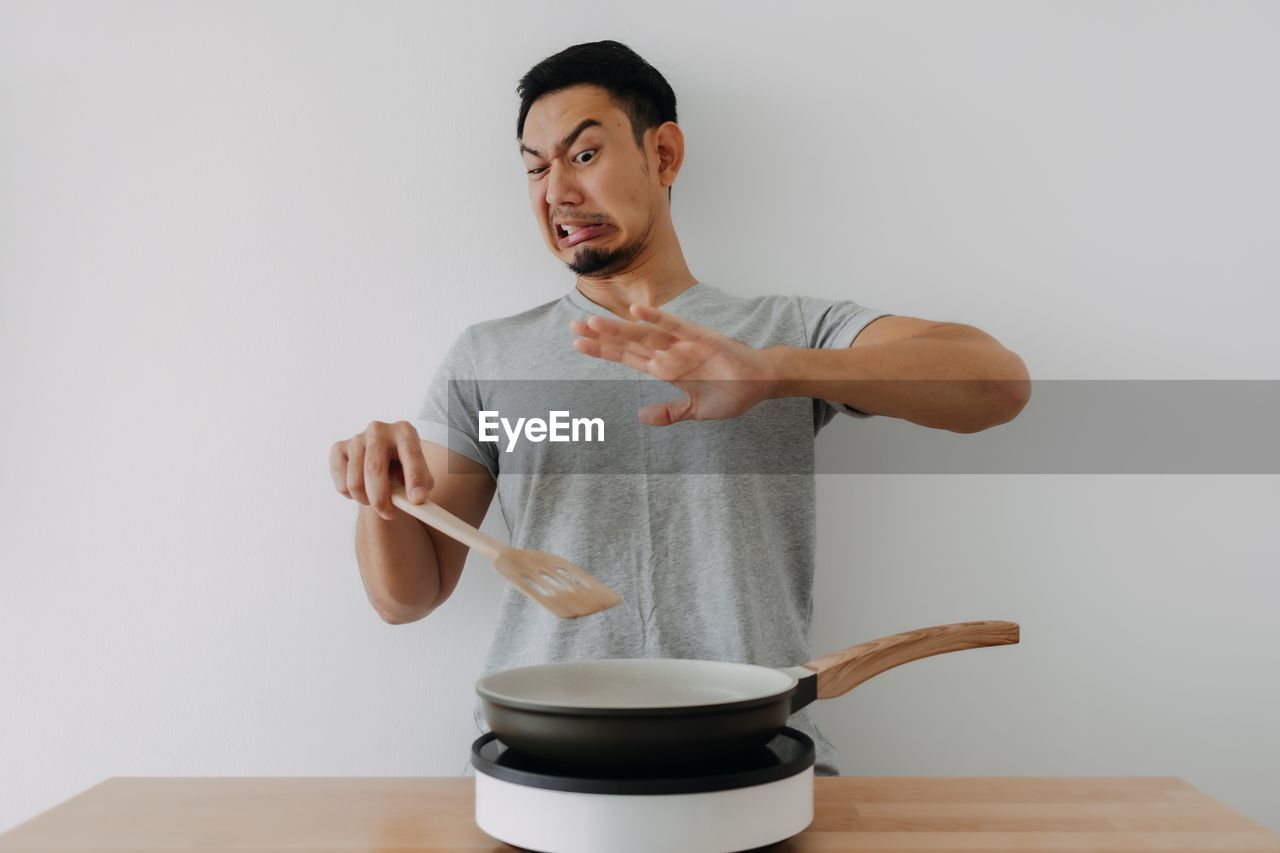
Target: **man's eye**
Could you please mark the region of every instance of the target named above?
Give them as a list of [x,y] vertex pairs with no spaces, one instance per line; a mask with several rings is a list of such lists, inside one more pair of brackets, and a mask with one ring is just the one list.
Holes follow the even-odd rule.
[[544,170],[545,172],[546,167],[536,167],[526,171],[529,176],[535,176],[540,175]]
[[[596,150],[594,149],[589,149],[581,152],[574,157],[575,162],[584,163],[589,161],[593,157]],[[587,160],[579,159],[587,155]]]

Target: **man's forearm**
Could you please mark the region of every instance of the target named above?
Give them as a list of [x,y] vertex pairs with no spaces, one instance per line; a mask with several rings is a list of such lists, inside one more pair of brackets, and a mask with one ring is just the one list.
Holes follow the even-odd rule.
[[429,532],[424,524],[406,513],[400,512],[390,521],[384,520],[370,506],[360,506],[358,515],[356,534],[356,550],[359,569],[370,602],[385,621],[395,624],[415,621],[430,612],[439,598],[440,576],[437,558]]
[[1030,397],[1030,380],[1022,359],[976,328],[950,323],[905,340],[838,349],[768,348],[772,397],[804,396],[844,403],[862,411],[901,418],[924,426],[964,433],[976,432],[1014,419]]

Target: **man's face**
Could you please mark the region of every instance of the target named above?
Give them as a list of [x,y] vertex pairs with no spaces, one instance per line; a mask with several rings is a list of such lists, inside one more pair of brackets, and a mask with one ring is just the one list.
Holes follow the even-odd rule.
[[[663,191],[648,159],[648,153],[637,147],[627,115],[614,105],[607,91],[591,85],[578,85],[538,98],[527,113],[520,147],[528,174],[531,206],[549,249],[581,277],[603,277],[625,269],[647,244]],[[644,139],[651,141],[652,129]]]

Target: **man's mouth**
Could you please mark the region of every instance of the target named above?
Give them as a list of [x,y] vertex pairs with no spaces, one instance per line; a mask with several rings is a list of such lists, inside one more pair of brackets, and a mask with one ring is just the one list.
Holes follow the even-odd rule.
[[592,223],[594,224],[568,222],[554,224],[557,243],[560,248],[567,248],[594,238],[608,231],[613,226],[603,223]]

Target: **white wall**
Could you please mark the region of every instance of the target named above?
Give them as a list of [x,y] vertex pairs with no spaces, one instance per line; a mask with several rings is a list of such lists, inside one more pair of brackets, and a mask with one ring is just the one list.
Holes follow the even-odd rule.
[[[455,775],[472,737],[472,684],[489,638],[500,579],[474,559],[453,599],[427,621],[386,626],[367,604],[352,553],[354,506],[331,487],[328,448],[373,420],[411,419],[440,354],[465,324],[554,299],[573,283],[538,240],[514,143],[515,81],[536,60],[577,41],[618,37],[655,63],[676,87],[689,149],[675,198],[676,223],[694,274],[739,293],[806,292],[984,328],[1022,355],[1036,378],[1276,378],[1280,127],[1274,108],[1280,5],[1235,2],[785,4],[534,2],[514,4],[0,2],[0,444],[6,455],[0,502],[0,830],[113,775]],[[819,568],[814,653],[924,625],[991,617],[1021,622],[1021,646],[921,660],[815,707],[851,775],[1173,775],[1280,831],[1280,672],[1275,476],[823,476],[819,478]],[[859,423],[846,418],[821,437],[857,447]]]

